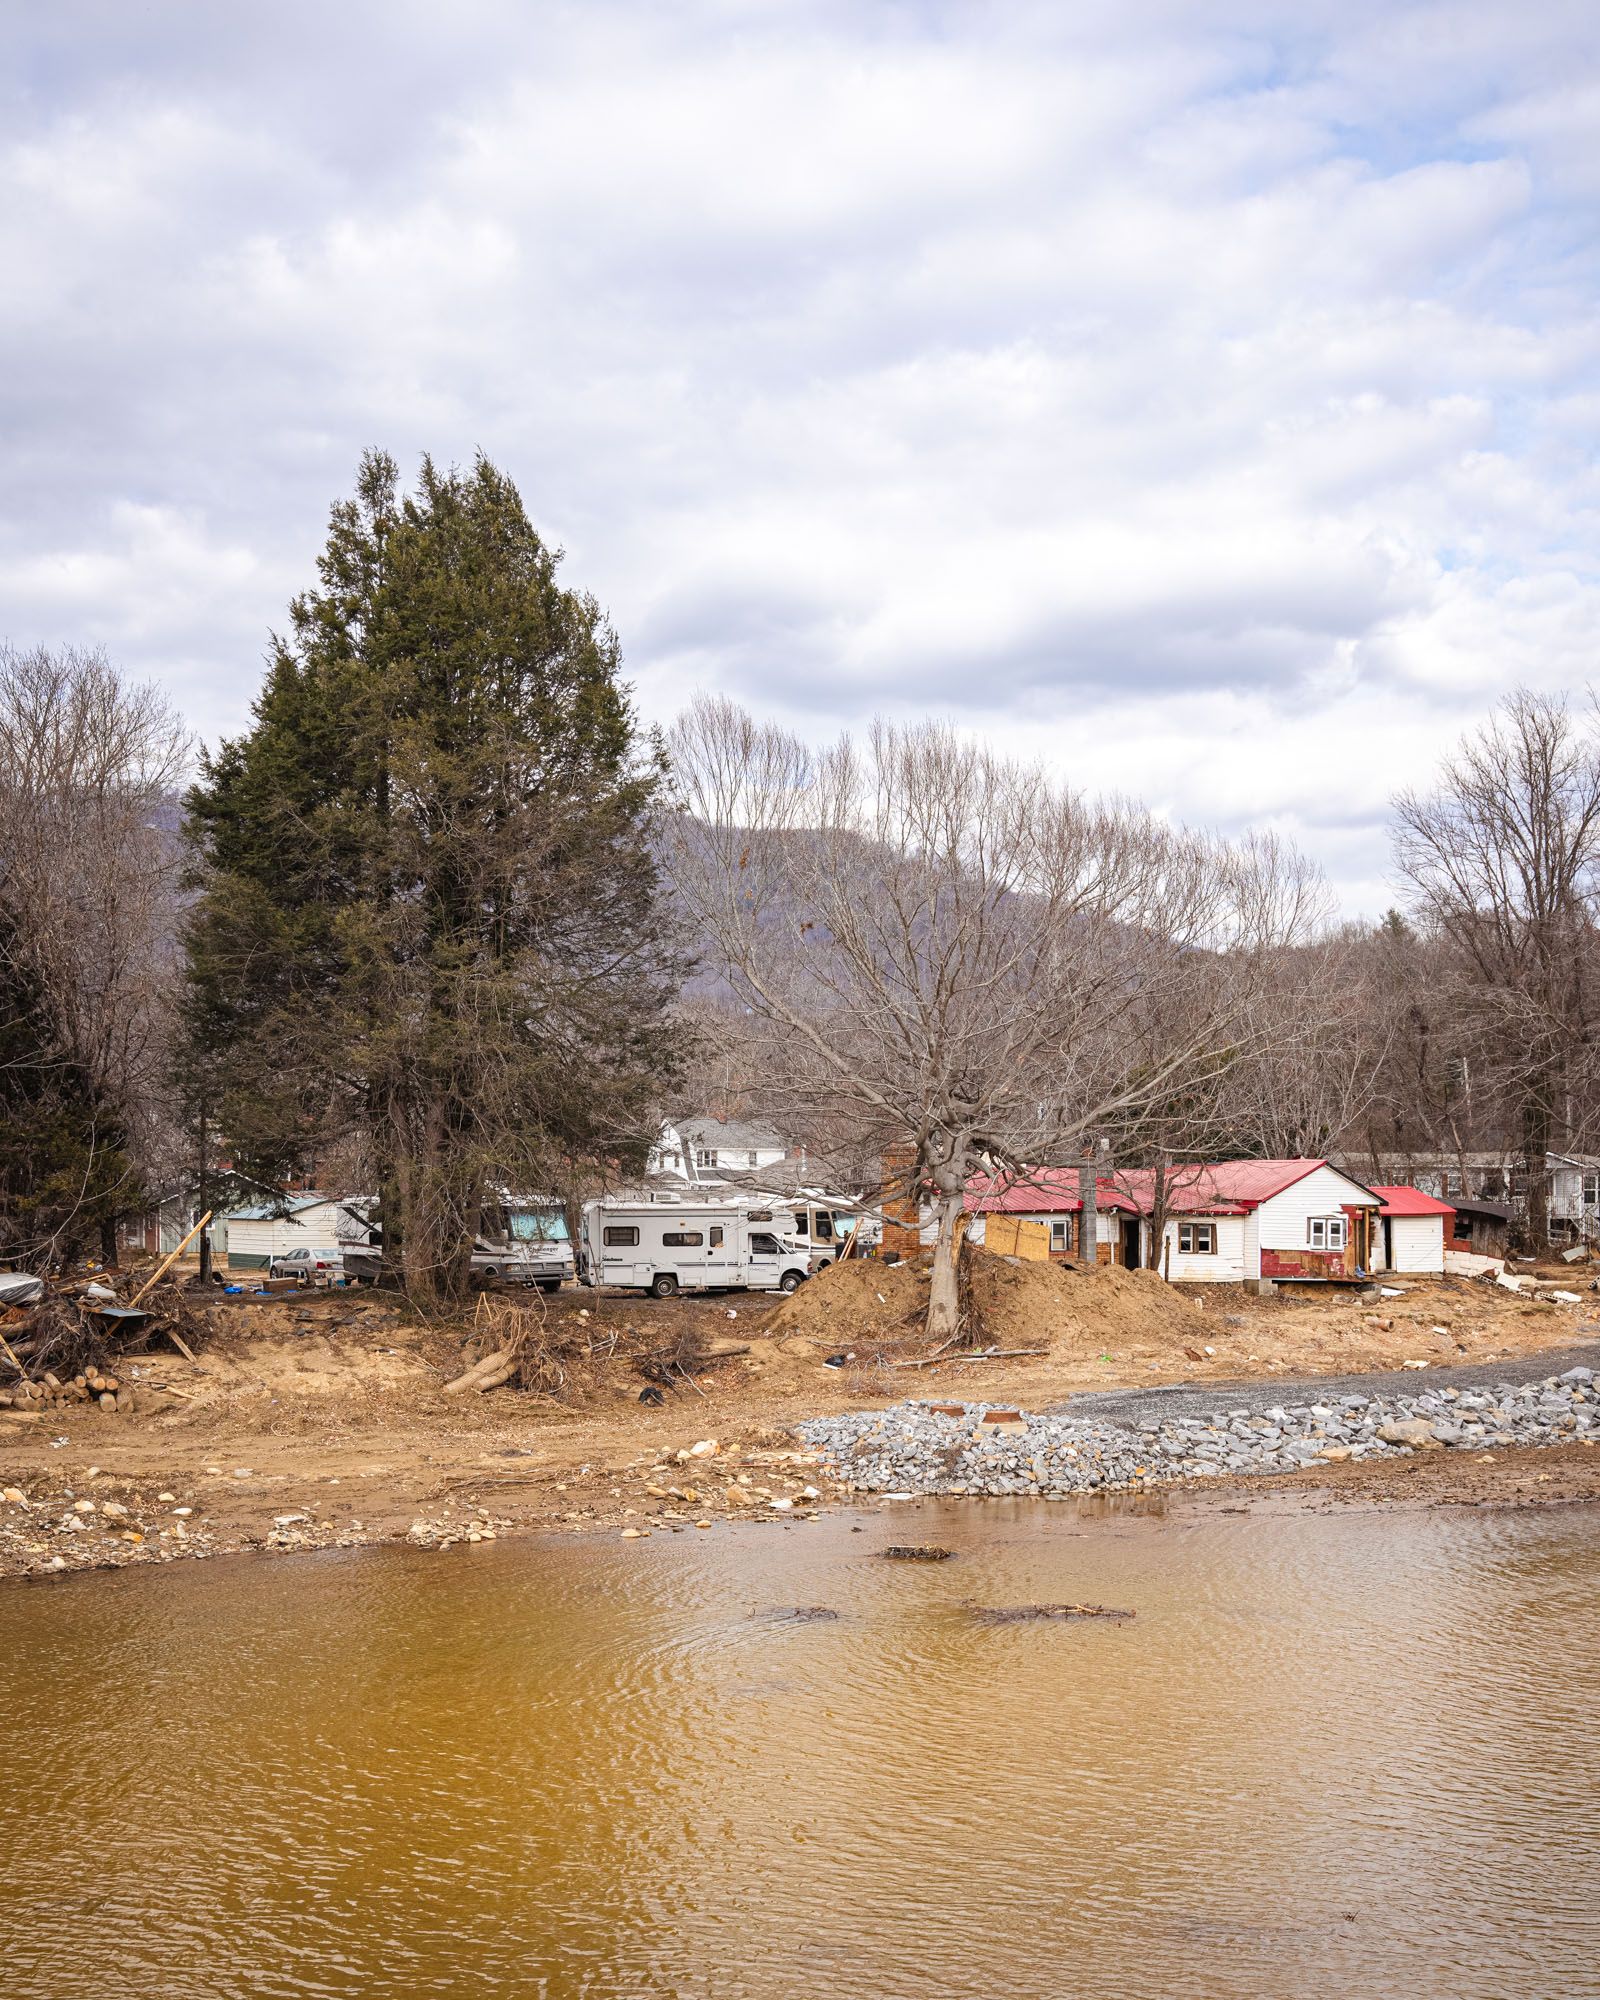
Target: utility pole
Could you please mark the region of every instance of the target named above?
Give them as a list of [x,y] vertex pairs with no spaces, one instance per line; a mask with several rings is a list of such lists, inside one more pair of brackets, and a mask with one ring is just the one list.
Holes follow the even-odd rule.
[[1079,1239],[1078,1249],[1080,1261],[1092,1267],[1097,1263],[1098,1222],[1097,1203],[1096,1149],[1092,1141],[1086,1141],[1078,1171],[1080,1196]]

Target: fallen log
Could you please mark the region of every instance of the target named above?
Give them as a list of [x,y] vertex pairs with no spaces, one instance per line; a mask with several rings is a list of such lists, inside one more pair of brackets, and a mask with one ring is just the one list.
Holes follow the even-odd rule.
[[503,1385],[515,1370],[520,1348],[520,1342],[483,1358],[444,1386],[443,1393],[449,1396],[470,1389],[485,1390]]

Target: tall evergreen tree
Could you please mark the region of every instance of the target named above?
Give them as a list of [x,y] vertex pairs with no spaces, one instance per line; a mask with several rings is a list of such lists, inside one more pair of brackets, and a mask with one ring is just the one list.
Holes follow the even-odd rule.
[[238,1169],[276,1186],[338,1147],[363,1161],[381,1195],[386,1250],[415,1294],[461,1292],[482,1207],[498,1190],[565,1185],[585,1160],[640,1161],[653,1133],[650,1111],[673,1070],[675,1034],[668,1014],[685,966],[663,923],[652,842],[659,759],[640,734],[619,674],[619,643],[594,600],[557,584],[558,555],[540,542],[512,482],[481,456],[467,475],[423,463],[416,493],[402,496],[396,463],[376,451],[363,459],[355,497],[334,507],[317,586],[292,602],[288,635],[275,641],[252,728],[208,759],[189,801],[200,893],[188,931],[190,1042]]

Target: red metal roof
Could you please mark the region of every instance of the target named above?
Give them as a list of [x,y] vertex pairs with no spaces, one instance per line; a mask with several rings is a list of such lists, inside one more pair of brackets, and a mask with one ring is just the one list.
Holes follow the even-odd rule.
[[1369,1190],[1380,1197],[1383,1203],[1380,1214],[1385,1217],[1411,1217],[1450,1216],[1456,1212],[1453,1206],[1412,1186],[1373,1186]]
[[[1252,1210],[1330,1162],[1320,1159],[1295,1159],[1181,1163],[1168,1168],[1167,1205],[1170,1214],[1240,1215]],[[969,1211],[1045,1215],[1079,1210],[1077,1168],[1039,1168],[993,1176],[978,1175],[969,1180],[964,1203]],[[1097,1179],[1097,1201],[1102,1208],[1149,1214],[1154,1200],[1154,1172],[1150,1169],[1131,1169]],[[1333,1169],[1354,1186],[1362,1187],[1340,1169]]]
[[[1081,1208],[1077,1168],[1040,1167],[993,1175],[981,1174],[972,1176],[965,1189],[964,1206],[968,1212],[1034,1215],[1077,1213]],[[1103,1208],[1135,1212],[1133,1200],[1107,1180],[1097,1177],[1097,1204]]]
[[[1167,1203],[1169,1212],[1227,1214],[1248,1212],[1330,1163],[1322,1159],[1298,1159],[1178,1163],[1168,1169]],[[1149,1168],[1123,1171],[1114,1178],[1118,1187],[1128,1192],[1141,1212],[1149,1213],[1154,1199],[1154,1173]]]

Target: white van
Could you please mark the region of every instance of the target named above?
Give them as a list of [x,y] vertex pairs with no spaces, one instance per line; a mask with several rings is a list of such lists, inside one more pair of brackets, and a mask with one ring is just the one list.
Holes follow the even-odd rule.
[[726,1289],[772,1290],[792,1294],[809,1274],[807,1251],[781,1230],[781,1223],[771,1210],[752,1210],[728,1203],[647,1203],[597,1199],[583,1208],[581,1272],[584,1283],[645,1291],[663,1299],[680,1291]]

